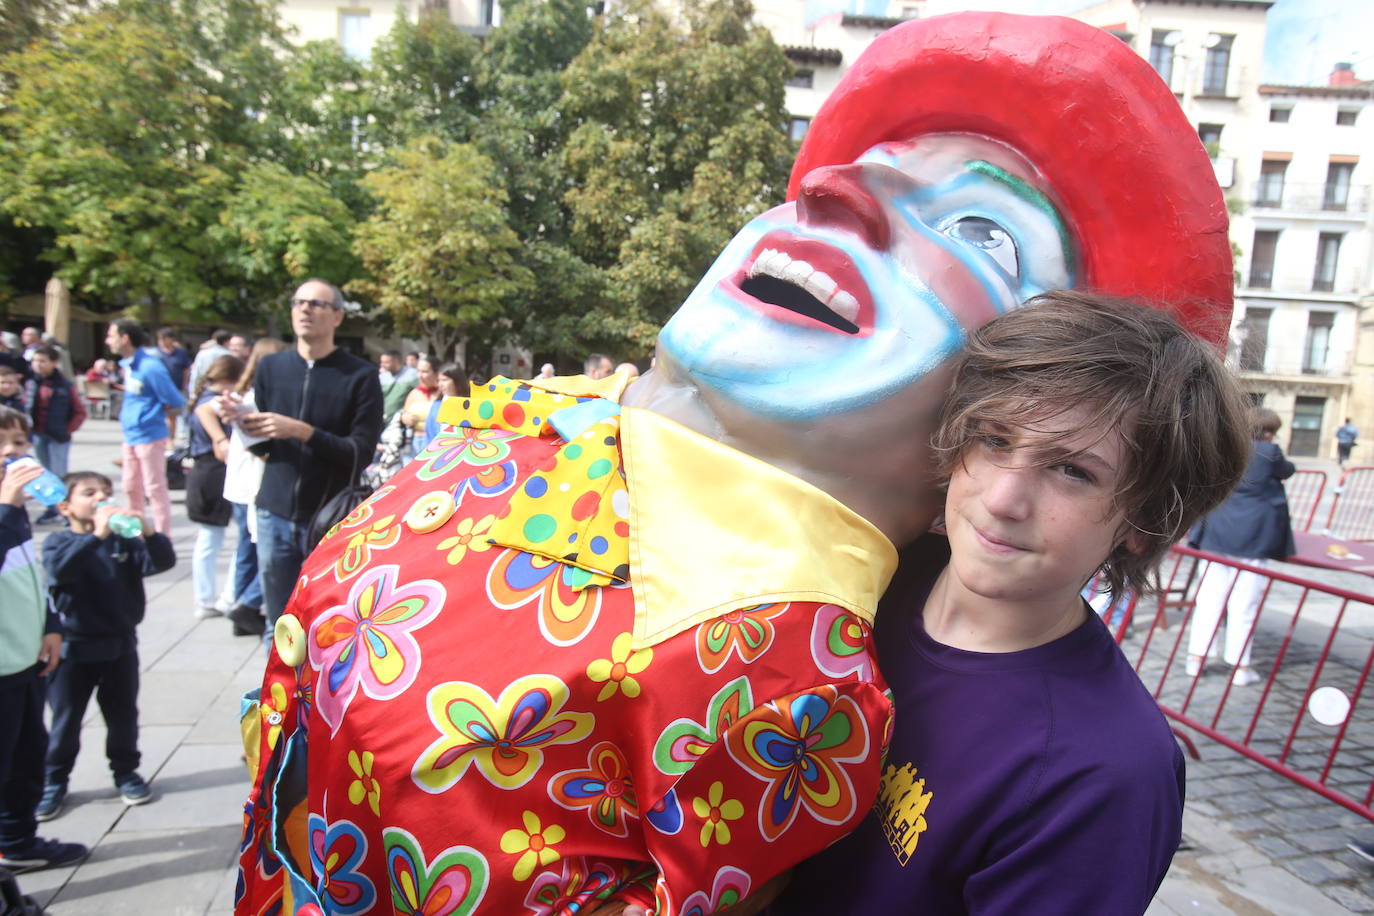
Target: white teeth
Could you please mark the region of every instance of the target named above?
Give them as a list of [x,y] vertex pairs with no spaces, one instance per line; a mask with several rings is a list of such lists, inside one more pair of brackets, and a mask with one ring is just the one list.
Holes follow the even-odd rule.
[[856,298],[847,292],[839,291],[826,303],[827,307],[843,318],[852,323],[857,324],[859,304]]
[[806,261],[795,259],[776,249],[768,248],[761,251],[748,271],[748,277],[769,276],[789,282],[802,288],[845,320],[857,324],[859,303],[852,294],[839,290],[837,282],[827,274],[816,269]]

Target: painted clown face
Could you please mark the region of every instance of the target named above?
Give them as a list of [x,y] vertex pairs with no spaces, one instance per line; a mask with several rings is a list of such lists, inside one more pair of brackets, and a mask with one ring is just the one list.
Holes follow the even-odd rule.
[[878,144],[850,165],[818,168],[804,177],[797,200],[760,215],[738,233],[660,335],[659,348],[700,386],[756,415],[784,421],[803,421],[869,407],[918,382],[960,348],[965,334],[1040,292],[1073,286],[1077,258],[1071,236],[1052,195],[1033,167],[1012,149],[990,140],[963,134],[931,134],[908,142]]

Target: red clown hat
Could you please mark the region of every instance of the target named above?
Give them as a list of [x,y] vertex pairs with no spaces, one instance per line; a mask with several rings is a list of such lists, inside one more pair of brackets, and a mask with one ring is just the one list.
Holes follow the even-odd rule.
[[1171,91],[1146,62],[1111,34],[1069,18],[967,12],[908,22],[882,33],[854,63],[821,108],[805,138],[791,174],[788,199],[796,198],[802,176],[820,166],[850,163],[874,145],[943,131],[983,135],[1014,148],[1033,164],[1056,195],[1077,244],[1080,260],[1079,288],[1165,304],[1198,334],[1222,345],[1226,338],[1232,304],[1232,255],[1227,234],[1228,216],[1207,153]]

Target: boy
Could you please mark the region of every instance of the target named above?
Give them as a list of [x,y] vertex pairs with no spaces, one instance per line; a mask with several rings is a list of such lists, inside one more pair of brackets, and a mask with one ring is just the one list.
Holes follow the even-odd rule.
[[13,368],[7,365],[0,364],[0,406],[6,407],[23,412],[27,412],[27,407],[22,390],[20,374]]
[[135,631],[145,612],[143,577],[172,569],[176,559],[171,542],[144,518],[142,537],[123,538],[111,532],[110,519],[115,514],[131,514],[129,509],[104,504],[112,497],[112,482],[102,474],[76,471],[65,478],[69,498],[57,505],[71,528],[53,533],[44,543],[42,552],[54,609],[60,614],[68,636],[64,662],[52,684],[49,698],[54,718],[46,762],[45,782],[36,817],[49,821],[60,812],[67,793],[67,781],[79,749],[81,723],[93,691],[107,725],[106,751],[117,788],[126,805],[140,805],[152,800],[151,791],[137,770],[140,759],[137,743],[137,701],[139,673]]
[[25,508],[23,488],[43,472],[37,465],[7,469],[7,461],[27,456],[29,449],[29,423],[24,413],[0,406],[0,867],[16,872],[75,864],[88,854],[85,846],[37,837],[34,812],[42,786],[43,755],[48,743],[43,721],[43,677],[58,667],[63,644],[58,617],[49,610]]
[[957,368],[935,441],[947,486],[944,535],[929,534],[909,548],[879,610],[876,633],[881,666],[894,692],[897,718],[879,799],[860,829],[799,868],[773,914],[893,912],[915,906],[940,914],[1007,912],[1143,914],[1169,865],[1181,835],[1184,763],[1163,716],[1104,626],[1078,593],[1097,572],[1113,596],[1148,587],[1148,573],[1195,520],[1223,499],[1246,466],[1245,404],[1216,355],[1163,312],[1059,291],[974,332]]
[[[87,411],[83,400],[73,384],[59,369],[60,354],[54,347],[44,345],[34,351],[31,362],[34,378],[26,384],[26,398],[32,423],[34,449],[41,464],[58,477],[66,476],[71,437],[86,419]],[[36,521],[40,524],[57,521],[61,518],[55,507],[49,507]]]

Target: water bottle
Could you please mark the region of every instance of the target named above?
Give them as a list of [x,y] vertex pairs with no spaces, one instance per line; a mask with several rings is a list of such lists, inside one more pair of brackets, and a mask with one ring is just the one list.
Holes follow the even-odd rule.
[[[54,506],[67,499],[67,489],[58,476],[45,469],[41,475],[24,486],[23,492],[45,506]],[[7,468],[20,468],[31,466],[41,467],[38,461],[29,455],[11,459],[7,463]]]
[[[143,528],[141,519],[136,516],[121,513],[117,513],[110,516],[108,520],[108,525],[112,533],[122,538],[136,538],[142,534]],[[113,498],[100,503],[101,508],[115,504]]]

